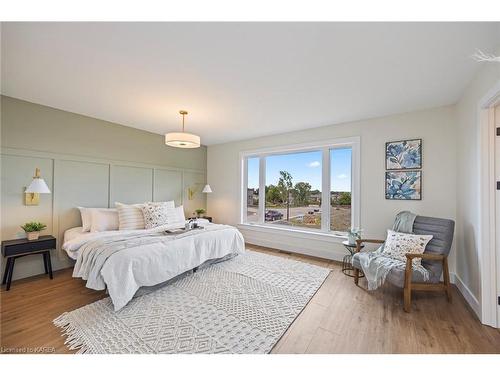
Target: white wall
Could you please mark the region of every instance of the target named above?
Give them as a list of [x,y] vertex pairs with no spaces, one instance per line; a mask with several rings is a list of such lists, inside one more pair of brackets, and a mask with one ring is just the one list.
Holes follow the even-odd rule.
[[[208,196],[208,213],[218,222],[230,224],[238,224],[239,216],[239,152],[271,146],[317,141],[339,137],[360,136],[361,140],[361,214],[360,221],[365,237],[385,238],[385,230],[391,226],[396,213],[402,210],[410,210],[418,214],[455,219],[456,215],[456,133],[453,107],[449,106],[421,111],[349,123],[342,124],[218,145],[207,147],[207,176],[214,192]],[[423,138],[423,192],[421,201],[396,201],[386,200],[384,192],[385,164],[385,142],[411,138]],[[285,235],[263,234],[241,228],[247,242],[339,260],[345,253],[345,249],[337,242],[321,240],[304,240]],[[450,259],[452,271],[454,268],[454,250]]]
[[[479,263],[479,239],[480,235],[479,228],[480,213],[479,208],[480,149],[478,103],[500,79],[500,63],[483,63],[484,67],[477,75],[464,92],[456,107],[457,141],[457,201],[456,273],[457,275],[472,294],[476,300],[481,301]],[[500,54],[500,49],[496,54]]]

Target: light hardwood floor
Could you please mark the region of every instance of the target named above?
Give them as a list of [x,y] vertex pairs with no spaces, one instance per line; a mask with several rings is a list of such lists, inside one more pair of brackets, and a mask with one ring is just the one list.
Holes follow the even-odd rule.
[[[405,313],[402,307],[402,291],[391,287],[385,287],[375,292],[366,292],[364,278],[360,282],[360,287],[355,286],[352,279],[342,274],[339,263],[326,260],[285,253],[249,245],[249,249],[331,268],[332,272],[306,307],[275,346],[272,353],[500,353],[500,330],[481,325],[457,289],[453,287],[453,303],[449,304],[442,293],[415,293],[411,314]],[[3,288],[0,294],[1,308],[1,343],[2,351],[18,348],[34,348],[45,347],[58,353],[69,353],[59,329],[52,324],[52,320],[63,312],[72,310],[105,297],[103,292],[92,291],[84,287],[83,281],[71,277],[71,268],[55,272],[54,279],[50,280],[44,275],[34,277],[13,282],[11,290],[6,293]]]

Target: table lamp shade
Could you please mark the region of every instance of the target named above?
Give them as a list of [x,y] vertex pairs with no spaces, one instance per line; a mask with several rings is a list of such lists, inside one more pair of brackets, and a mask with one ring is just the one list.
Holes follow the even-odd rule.
[[204,193],[212,193],[212,192],[211,188],[209,184],[206,184],[202,191]]

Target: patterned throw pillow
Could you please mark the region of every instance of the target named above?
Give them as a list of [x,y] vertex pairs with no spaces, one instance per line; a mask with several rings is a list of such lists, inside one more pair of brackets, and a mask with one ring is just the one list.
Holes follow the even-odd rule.
[[[433,237],[432,235],[423,235],[403,233],[388,230],[387,238],[384,247],[383,254],[388,257],[406,262],[406,253],[416,253],[423,254],[428,243]],[[421,258],[413,259],[413,267],[421,265]]]
[[173,223],[177,222],[177,218],[176,214],[175,205],[173,208],[171,202],[147,202],[141,207],[144,217],[145,229],[149,229],[164,225]]

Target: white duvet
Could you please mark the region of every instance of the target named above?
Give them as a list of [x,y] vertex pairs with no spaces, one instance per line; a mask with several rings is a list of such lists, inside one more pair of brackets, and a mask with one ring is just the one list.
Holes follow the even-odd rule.
[[[116,312],[129,302],[140,287],[157,285],[173,278],[200,265],[209,260],[219,259],[230,255],[244,252],[244,239],[240,232],[234,227],[223,225],[211,224],[207,222],[202,224],[206,229],[193,231],[179,236],[166,236],[164,241],[134,245],[133,241],[129,241],[130,246],[113,253],[97,268],[94,261],[85,263],[85,257],[89,257],[89,251],[100,251],[99,247],[95,250],[92,246],[98,239],[108,243],[125,238],[141,237],[149,233],[160,233],[169,227],[160,227],[149,230],[139,230],[113,231],[83,234],[70,239],[64,243],[63,248],[72,258],[77,260],[73,273],[73,277],[81,277],[87,281],[87,287],[98,290],[107,288]],[[178,224],[169,228],[179,228]]]

